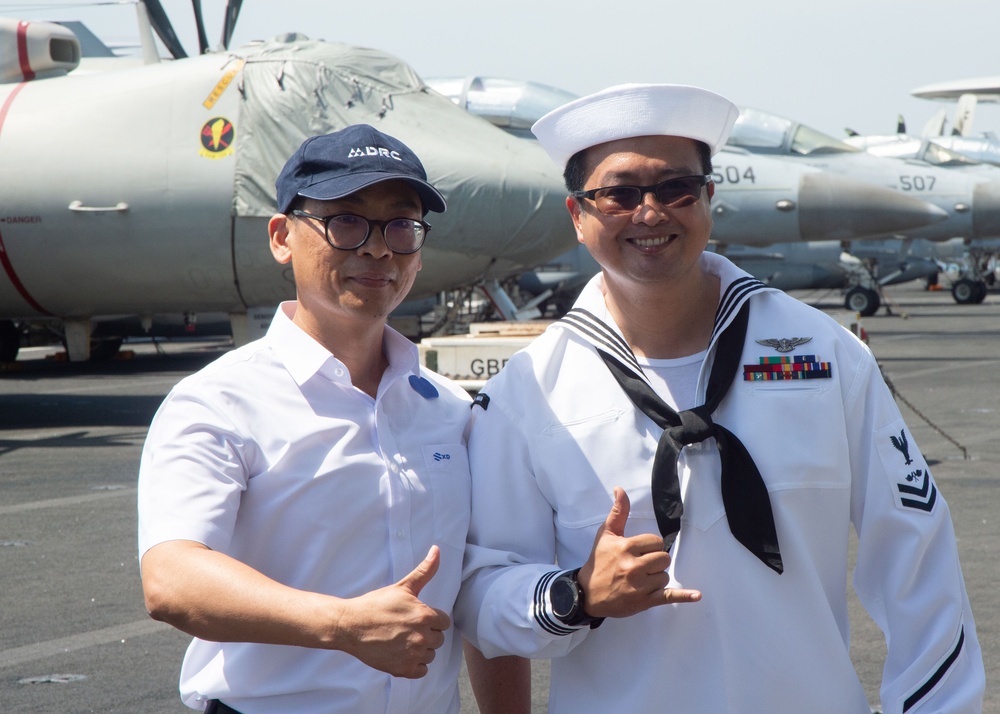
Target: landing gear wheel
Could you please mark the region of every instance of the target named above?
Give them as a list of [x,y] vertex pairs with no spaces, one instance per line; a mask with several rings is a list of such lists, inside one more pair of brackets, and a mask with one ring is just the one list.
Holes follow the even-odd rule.
[[109,361],[117,355],[123,342],[123,338],[119,337],[112,338],[92,339],[90,345],[90,361],[95,362]]
[[[967,278],[961,278],[952,285],[952,296],[956,303],[961,304],[972,304],[977,302],[976,298],[978,294],[978,290],[976,282]],[[985,289],[983,296],[985,299]]]
[[0,321],[0,363],[11,362],[15,362],[20,346],[20,333],[13,321],[8,320]]
[[856,312],[865,317],[874,315],[880,307],[880,299],[878,293],[871,289],[858,286],[851,289],[846,293],[845,300],[845,308],[851,311]]
[[974,303],[978,304],[982,303],[985,299],[987,295],[988,291],[987,283],[984,281],[980,281],[976,283],[976,294],[974,298]]

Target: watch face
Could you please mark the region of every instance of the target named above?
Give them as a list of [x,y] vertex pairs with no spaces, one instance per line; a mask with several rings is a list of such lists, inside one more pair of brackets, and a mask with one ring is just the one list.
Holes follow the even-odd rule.
[[553,612],[558,617],[563,618],[568,617],[573,614],[577,604],[577,590],[574,584],[566,578],[559,577],[551,585],[549,594]]

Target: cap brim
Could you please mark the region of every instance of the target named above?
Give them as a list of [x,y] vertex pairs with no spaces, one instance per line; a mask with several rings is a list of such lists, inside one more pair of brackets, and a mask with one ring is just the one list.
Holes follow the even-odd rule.
[[424,210],[443,214],[447,207],[446,201],[443,195],[429,183],[413,177],[397,175],[390,175],[380,172],[371,174],[361,173],[344,175],[318,182],[300,190],[297,195],[317,200],[334,200],[342,198],[365,188],[382,182],[396,180],[403,181],[411,185],[417,192],[420,197]]

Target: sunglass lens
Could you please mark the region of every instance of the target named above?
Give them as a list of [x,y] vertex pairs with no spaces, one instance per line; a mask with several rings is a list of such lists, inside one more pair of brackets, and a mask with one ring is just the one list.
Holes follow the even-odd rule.
[[606,214],[613,215],[633,212],[641,202],[642,196],[639,188],[628,186],[606,188],[595,196],[600,211]]
[[690,203],[699,197],[702,184],[699,177],[684,177],[665,181],[657,186],[655,195],[660,203],[669,206],[682,202]]

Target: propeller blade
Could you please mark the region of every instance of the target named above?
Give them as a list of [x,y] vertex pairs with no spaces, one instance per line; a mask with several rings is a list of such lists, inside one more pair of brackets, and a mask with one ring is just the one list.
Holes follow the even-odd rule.
[[150,20],[154,30],[166,48],[175,59],[181,59],[188,56],[184,50],[159,0],[144,0]]
[[222,41],[223,48],[228,49],[231,39],[238,17],[242,4],[242,0],[228,0],[225,14]]
[[208,41],[205,29],[201,4],[201,0],[191,0],[194,13],[199,45],[199,54],[205,54],[208,50]]

